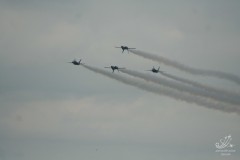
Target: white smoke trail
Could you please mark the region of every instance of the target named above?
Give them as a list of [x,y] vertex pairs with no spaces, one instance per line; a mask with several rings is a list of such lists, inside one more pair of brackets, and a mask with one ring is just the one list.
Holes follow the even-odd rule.
[[240,77],[236,75],[224,72],[218,71],[208,70],[193,68],[180,63],[176,61],[171,60],[164,57],[158,55],[154,55],[146,52],[135,50],[129,50],[130,52],[148,59],[159,62],[159,63],[163,63],[163,64],[171,66],[175,68],[192,74],[197,75],[209,76],[216,77],[229,80],[234,82],[238,84],[240,84]]
[[167,80],[162,78],[159,75],[158,77],[145,74],[135,71],[125,69],[120,71],[122,72],[132,76],[144,79],[144,80],[149,81],[162,85],[175,89],[181,91],[187,92],[191,94],[194,94],[198,96],[202,96],[207,98],[211,98],[217,101],[220,101],[225,103],[229,103],[235,105],[239,105],[240,107],[240,99],[235,99],[231,97],[227,97],[221,94],[222,93],[210,92],[206,90],[203,90],[199,88],[191,86],[185,84]]
[[155,85],[151,83],[147,83],[139,80],[132,79],[115,74],[108,72],[104,70],[100,69],[87,65],[82,65],[82,66],[96,73],[98,73],[104,75],[108,77],[116,80],[125,84],[133,86],[146,91],[161,95],[165,95],[173,98],[177,100],[182,100],[190,103],[194,103],[199,105],[204,106],[208,108],[215,109],[230,113],[235,113],[240,114],[240,110],[238,107],[230,106],[232,105],[227,105],[223,103],[219,103],[218,101],[214,101],[207,98],[204,98],[199,96],[195,96],[191,94],[189,94],[185,92],[180,92],[176,90],[166,87],[159,85]]
[[223,89],[216,88],[208,85],[207,85],[194,81],[180,77],[173,75],[163,72],[160,72],[162,75],[175,80],[181,82],[197,87],[208,91],[210,92],[214,92],[222,95],[226,97],[230,97],[229,98],[238,100],[240,103],[240,94],[235,92],[236,93]]

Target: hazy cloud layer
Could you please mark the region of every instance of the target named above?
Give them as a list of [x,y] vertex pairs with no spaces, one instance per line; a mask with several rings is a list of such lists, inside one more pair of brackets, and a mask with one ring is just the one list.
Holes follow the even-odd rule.
[[[233,73],[239,76],[240,40],[239,1],[209,0],[196,1],[162,0],[158,1],[126,0],[119,1],[105,0],[101,1],[93,0],[48,0],[0,0],[0,7],[0,76],[0,159],[6,160],[47,159],[55,160],[76,159],[100,160],[111,159],[119,160],[126,159],[138,160],[153,159],[179,160],[204,159],[220,160],[225,158],[215,153],[214,145],[221,138],[229,134],[233,137],[232,144],[240,145],[239,115],[202,107],[194,102],[188,102],[165,95],[181,91],[162,85],[154,84],[138,78],[130,77],[120,72],[116,74],[138,81],[142,84],[160,88],[162,96],[120,83],[116,80],[90,72],[81,66],[77,67],[67,63],[75,58],[82,58],[84,63],[101,68],[112,65],[117,65],[141,72],[160,62],[150,61],[133,54],[122,53],[114,47],[123,45],[149,51],[195,68],[203,68]],[[228,91],[223,95],[229,98],[240,92],[237,84],[215,78],[186,74],[166,65],[163,70],[172,75],[201,83],[208,86],[214,86],[215,90],[214,94],[220,94],[217,90]],[[238,160],[240,155],[238,151],[229,158]]]

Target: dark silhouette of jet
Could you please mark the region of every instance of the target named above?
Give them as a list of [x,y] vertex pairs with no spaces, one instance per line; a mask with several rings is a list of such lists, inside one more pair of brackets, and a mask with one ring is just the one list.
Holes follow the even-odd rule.
[[106,68],[111,68],[112,69],[112,73],[116,70],[120,71],[118,70],[121,69],[126,69],[124,68],[120,68],[117,66],[112,66],[108,67],[103,67]]
[[157,69],[155,69],[154,65],[153,68],[151,70],[147,70],[145,71],[150,71],[154,73],[163,73],[163,71],[159,71],[160,67]]
[[77,62],[75,58],[72,62],[67,62],[70,63],[71,63],[75,65],[80,65],[84,63],[81,63],[81,59],[78,61]]
[[127,50],[129,54],[129,49],[137,49],[135,48],[130,48],[126,46],[122,46],[120,47],[114,47],[117,48],[121,48],[122,49],[122,53],[125,51],[123,50]]

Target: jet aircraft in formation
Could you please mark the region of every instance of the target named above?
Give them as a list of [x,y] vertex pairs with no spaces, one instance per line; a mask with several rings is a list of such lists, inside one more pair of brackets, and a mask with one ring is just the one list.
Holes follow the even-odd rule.
[[112,70],[113,73],[116,69],[117,70],[119,71],[119,69],[126,69],[124,68],[120,68],[117,66],[111,66],[109,67],[103,67],[106,68],[111,68]]
[[153,68],[151,70],[147,70],[145,71],[150,71],[154,73],[163,73],[163,71],[159,71],[160,67],[157,69],[155,69],[154,65]]
[[[154,73],[162,73],[164,72],[159,70],[160,68],[160,67],[157,69],[155,69],[154,65],[153,67],[151,70],[147,70],[145,71],[150,71]],[[122,46],[120,47],[114,47],[117,48],[121,48],[122,49],[122,53],[126,50],[127,50],[129,54],[129,49],[137,49],[135,48],[130,48],[126,46]],[[111,66],[109,67],[103,67],[106,68],[111,68],[112,70],[113,73],[116,69],[117,70],[119,71],[119,69],[126,69],[124,68],[120,68],[117,66]],[[72,62],[68,62],[73,64],[76,65],[80,65],[84,63],[81,63],[81,58],[78,62],[75,58]]]
[[121,48],[122,49],[122,53],[125,51],[123,50],[127,50],[129,54],[129,49],[137,49],[135,48],[130,48],[126,46],[122,46],[120,47],[114,47],[117,48]]
[[[119,71],[120,69],[124,69],[126,68],[121,68],[117,66],[112,66],[108,67],[104,67],[104,68],[108,68],[112,69],[112,72],[116,71],[115,70]],[[154,65],[153,67],[151,70],[147,70],[145,71],[150,71],[154,73],[162,73],[164,72],[159,70],[160,68],[160,67],[157,69],[155,69]],[[78,62],[75,58],[72,62],[67,62],[70,63],[71,63],[75,65],[80,65],[85,63],[81,63],[81,58]]]
[[71,63],[75,65],[80,65],[84,63],[81,63],[81,58],[78,62],[75,58],[72,62],[69,62],[67,63]]

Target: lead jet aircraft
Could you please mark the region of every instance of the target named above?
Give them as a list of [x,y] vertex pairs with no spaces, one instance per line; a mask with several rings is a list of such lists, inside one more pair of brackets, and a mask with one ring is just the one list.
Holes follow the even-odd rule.
[[154,73],[161,73],[159,72],[163,73],[163,71],[159,71],[160,67],[157,69],[155,69],[154,65],[153,68],[150,70],[145,70],[148,71],[152,71]]
[[114,47],[117,48],[121,48],[122,49],[122,53],[125,51],[123,50],[127,50],[129,54],[129,49],[137,49],[135,48],[130,48],[126,46],[122,46],[120,47]]
[[112,69],[112,73],[116,70],[120,71],[118,70],[121,69],[126,69],[124,68],[120,68],[117,66],[112,66],[108,67],[103,67],[106,68],[111,68]]
[[69,62],[67,63],[71,63],[75,65],[80,65],[84,63],[81,63],[81,58],[78,62],[75,58],[72,62]]

